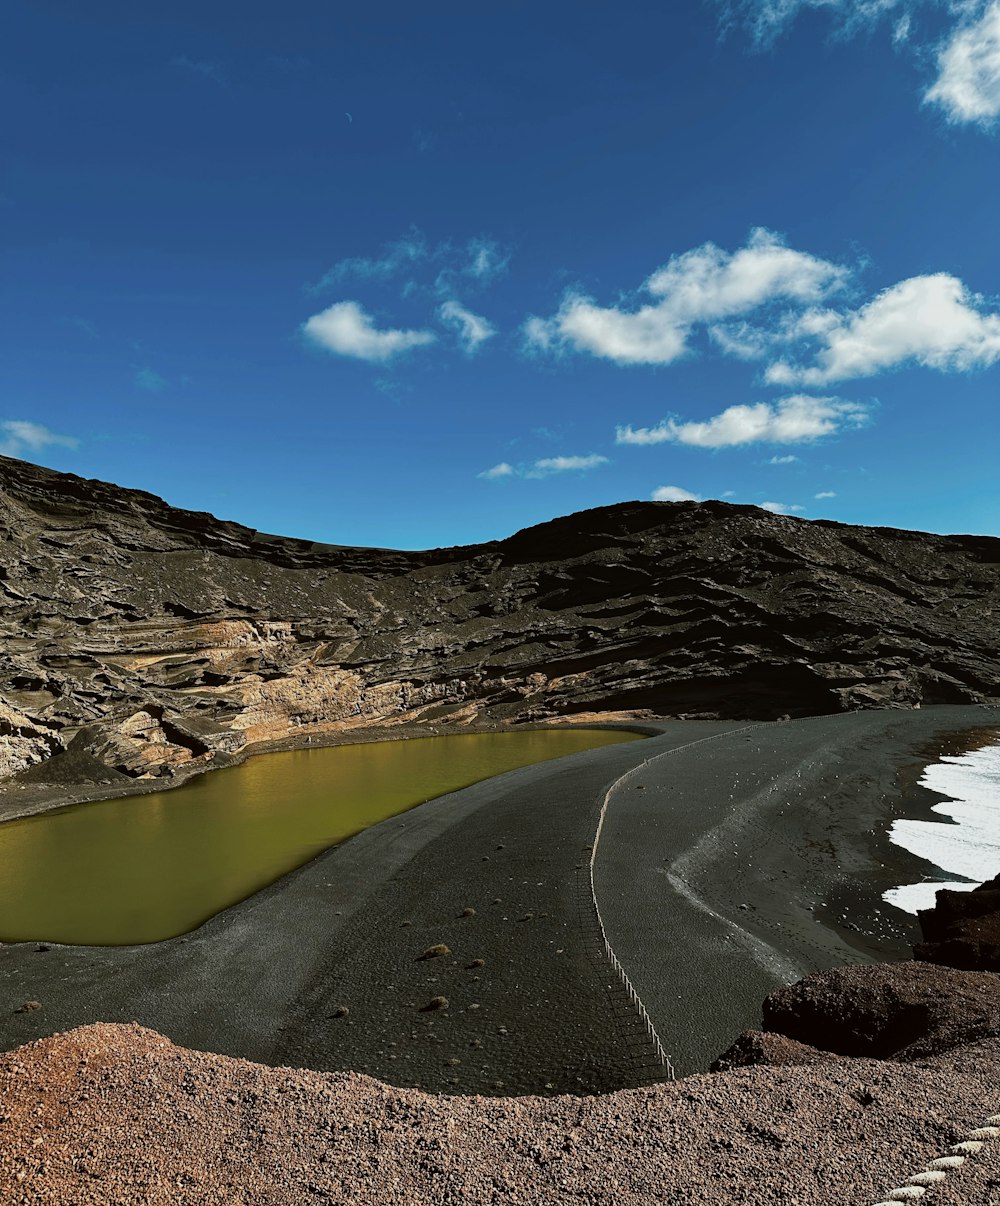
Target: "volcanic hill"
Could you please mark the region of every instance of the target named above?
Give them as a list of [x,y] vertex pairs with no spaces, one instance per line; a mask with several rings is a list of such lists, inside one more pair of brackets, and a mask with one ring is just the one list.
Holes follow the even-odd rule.
[[0,774],[63,765],[66,778],[167,776],[230,761],[248,747],[415,721],[436,724],[535,722],[598,711],[729,717],[821,714],[855,708],[979,702],[1000,697],[1000,538],[937,535],[797,519],[724,503],[627,503],[583,512],[530,528],[502,541],[422,552],[356,548],[284,539],[168,505],[154,496],[0,457],[1,588]]

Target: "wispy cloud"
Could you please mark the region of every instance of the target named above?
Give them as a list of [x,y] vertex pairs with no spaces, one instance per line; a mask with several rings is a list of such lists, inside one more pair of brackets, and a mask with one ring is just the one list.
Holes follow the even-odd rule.
[[822,491],[815,494],[814,497],[817,500],[824,500],[836,497],[836,492],[830,491]]
[[510,252],[494,240],[483,238],[475,238],[468,241],[464,248],[465,262],[460,269],[464,275],[485,283],[493,281],[507,271],[510,259]]
[[443,241],[432,244],[418,228],[412,228],[404,237],[385,243],[375,256],[352,256],[337,261],[308,291],[318,293],[350,280],[379,283],[402,279],[404,292],[422,291],[438,297],[447,297],[464,289],[474,291],[493,282],[507,270],[511,253],[494,240],[480,236],[461,242]]
[[755,44],[761,48],[767,48],[791,25],[801,12],[812,9],[821,10],[831,15],[841,33],[849,33],[863,25],[872,23],[884,17],[917,7],[921,0],[718,0],[725,28],[741,23],[748,30]]
[[185,55],[178,55],[170,59],[170,66],[185,71],[202,76],[217,83],[225,83],[224,71],[221,64],[213,61],[193,59]]
[[703,501],[700,496],[679,486],[673,485],[664,485],[655,489],[650,497],[654,501],[679,502],[688,501],[699,502]]
[[335,304],[308,319],[303,325],[302,329],[307,338],[316,344],[335,354],[373,362],[386,362],[410,350],[434,343],[437,337],[430,331],[376,328],[373,319],[356,301],[343,301]]
[[985,127],[993,126],[1000,112],[1000,0],[994,0],[977,13],[974,7],[967,9],[967,13],[938,50],[938,78],[925,94],[925,100],[942,107],[952,123],[975,123]]
[[607,463],[610,459],[602,455],[592,454],[584,456],[557,456],[536,460],[526,476],[541,477],[554,473],[584,471],[592,469]]
[[352,256],[340,260],[331,267],[315,285],[310,287],[310,292],[320,292],[332,286],[350,280],[383,282],[393,279],[429,257],[431,253],[426,241],[419,231],[413,230],[407,236],[384,244],[379,253],[373,257]]
[[780,502],[770,501],[766,501],[759,504],[762,509],[777,515],[788,515],[803,511],[805,508],[797,504],[787,504]]
[[836,398],[793,395],[772,404],[736,405],[707,420],[682,422],[668,417],[652,428],[633,428],[630,424],[616,428],[616,444],[649,445],[673,443],[705,448],[739,447],[757,443],[787,444],[812,441],[864,423],[869,414],[861,404]]
[[147,366],[139,369],[136,373],[134,379],[136,386],[148,392],[157,393],[161,392],[167,385],[166,379],[154,370]]
[[[952,123],[977,124],[984,128],[993,128],[1000,113],[1000,0],[717,0],[724,28],[743,25],[757,49],[768,49],[804,10],[822,10],[832,19],[839,34],[846,36],[887,19],[892,41],[896,47],[909,46],[920,64],[936,60],[937,76],[923,94],[926,102],[940,106]],[[920,37],[916,16],[920,7],[946,8],[954,24],[937,46]]]
[[78,316],[71,316],[66,321],[89,338],[95,340],[100,338],[98,330],[95,324],[91,321],[85,318]]
[[595,453],[583,456],[557,456],[538,459],[533,462],[514,465],[502,462],[480,473],[478,477],[488,480],[495,480],[515,477],[519,478],[538,479],[561,473],[572,472],[584,472],[609,463],[609,458]]
[[480,478],[486,480],[495,480],[515,476],[515,469],[509,462],[501,462],[488,469],[476,475]]
[[798,462],[800,458],[793,454],[788,454],[784,455],[773,455],[767,463],[771,465],[785,465]]
[[440,306],[438,312],[440,320],[457,332],[460,344],[467,353],[472,354],[485,342],[496,334],[496,328],[485,318],[475,314],[452,298]]
[[697,325],[705,326],[742,315],[776,302],[814,303],[840,287],[847,278],[847,269],[788,247],[778,235],[761,227],[753,231],[746,246],[730,254],[710,242],[670,259],[643,282],[638,295],[654,299],[638,305],[601,306],[580,292],[569,292],[553,318],[529,317],[523,328],[528,346],[539,351],[581,351],[625,365],[669,364],[689,351],[689,338]]
[[910,361],[942,371],[967,371],[988,366],[1000,359],[1000,313],[986,313],[984,299],[972,293],[959,279],[944,273],[909,278],[887,289],[856,311],[810,310],[800,318],[794,333],[806,342],[820,345],[815,364],[803,367],[781,360],[766,368],[766,381],[781,385],[802,384],[814,386],[850,378],[867,377]]
[[49,446],[77,447],[79,442],[78,438],[58,434],[35,422],[26,420],[1,420],[0,425],[0,454],[11,457],[22,459],[25,453],[37,453]]

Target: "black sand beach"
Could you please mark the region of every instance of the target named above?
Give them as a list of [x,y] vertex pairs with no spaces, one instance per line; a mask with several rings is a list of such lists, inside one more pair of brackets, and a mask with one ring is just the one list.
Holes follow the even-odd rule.
[[[878,900],[884,888],[906,880],[921,864],[887,844],[883,833],[902,807],[902,782],[917,750],[940,735],[1000,723],[1000,711],[965,706],[848,714],[765,725],[693,721],[661,721],[650,741],[597,749],[569,760],[531,766],[429,803],[361,834],[182,938],[145,947],[107,948],[8,946],[0,951],[4,1048],[96,1020],[137,1021],[188,1047],[325,1070],[363,1070],[390,1083],[450,1091],[500,1094],[602,1091],[646,1083],[656,1072],[596,938],[586,869],[601,803],[608,788],[633,766],[642,769],[613,794],[594,872],[607,930],[680,1071],[702,1070],[742,1029],[757,1024],[762,995],[778,984],[837,963],[906,957],[913,927]],[[452,953],[420,962],[416,956],[440,942]],[[439,995],[448,1007],[423,1011]],[[14,1013],[27,999],[42,1008]]]

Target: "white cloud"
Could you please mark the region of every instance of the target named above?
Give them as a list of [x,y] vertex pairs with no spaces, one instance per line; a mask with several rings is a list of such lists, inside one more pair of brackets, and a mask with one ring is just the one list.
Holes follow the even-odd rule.
[[822,491],[815,494],[814,497],[817,500],[824,500],[836,497],[836,492],[830,491]]
[[701,502],[702,497],[676,485],[666,485],[659,487],[652,492],[651,499],[655,501],[678,502],[686,501]]
[[[718,0],[725,28],[742,23],[758,49],[769,47],[803,10],[823,10],[831,16],[841,34],[852,34],[887,17],[894,46],[910,46],[918,62],[927,62],[936,56],[937,77],[924,94],[924,100],[942,107],[951,122],[991,126],[1000,114],[1000,0]],[[953,25],[937,47],[922,39],[914,15],[923,6],[945,8],[954,20]]]
[[458,302],[452,299],[441,305],[438,311],[441,321],[458,332],[459,339],[465,351],[471,354],[476,351],[481,344],[496,334],[496,328],[486,319],[468,310]]
[[700,422],[680,422],[672,418],[664,420],[651,429],[620,426],[616,429],[616,443],[638,445],[674,443],[706,448],[736,447],[756,443],[796,443],[809,441],[833,434],[844,428],[860,426],[867,417],[867,410],[859,404],[835,398],[817,398],[795,394],[773,404],[735,405],[708,420]]
[[77,438],[54,433],[42,425],[26,420],[2,420],[0,424],[0,455],[23,459],[24,452],[38,453],[48,446],[60,446],[76,448],[79,442]]
[[781,360],[769,366],[765,375],[768,382],[781,385],[802,384],[813,386],[850,378],[865,377],[910,361],[939,370],[966,371],[991,365],[1000,358],[1000,314],[983,312],[984,299],[970,292],[959,279],[944,273],[910,278],[888,288],[858,310],[843,314],[832,311],[810,310],[801,317],[797,330],[802,337],[815,340],[821,345],[815,365],[802,368]]
[[772,465],[785,465],[798,462],[800,458],[793,454],[788,454],[786,455],[776,455],[771,458],[768,463]]
[[502,462],[476,476],[491,480],[513,477],[536,479],[550,476],[557,473],[586,471],[609,463],[609,459],[603,455],[592,454],[584,456],[560,456],[537,459],[533,462],[514,466],[506,462]]
[[[759,227],[752,232],[746,246],[731,254],[710,243],[673,257],[646,280],[639,291],[655,300],[635,307],[600,306],[582,293],[569,293],[552,319],[528,318],[523,329],[529,345],[541,350],[570,348],[624,364],[668,364],[688,351],[688,339],[696,325],[717,323],[779,301],[805,304],[822,299],[846,281],[847,270],[819,258],[787,247],[778,235]],[[737,336],[724,330],[714,334],[717,341],[735,351]]]
[[608,458],[602,455],[592,454],[584,456],[559,456],[539,459],[535,461],[525,475],[531,477],[541,477],[556,473],[572,471],[586,471],[608,463]]
[[780,502],[766,501],[759,504],[761,508],[774,514],[781,515],[788,515],[805,510],[801,505],[795,504],[787,504]]
[[436,336],[430,331],[388,329],[380,330],[375,327],[372,319],[356,301],[343,301],[335,304],[307,320],[302,329],[309,339],[332,352],[372,362],[383,362],[409,350],[436,342]]
[[506,462],[501,462],[488,469],[476,475],[480,478],[487,480],[494,480],[515,475],[514,467]]
[[940,105],[951,122],[991,125],[1000,113],[1000,0],[994,0],[980,10],[975,19],[967,18],[959,23],[938,50],[938,78],[925,94],[925,100]]

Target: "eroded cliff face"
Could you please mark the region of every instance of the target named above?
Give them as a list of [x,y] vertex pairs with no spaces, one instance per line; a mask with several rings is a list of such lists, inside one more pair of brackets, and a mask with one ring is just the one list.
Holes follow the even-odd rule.
[[505,541],[425,553],[321,545],[261,535],[246,527],[170,507],[155,497],[0,457],[0,738],[0,775],[10,775],[72,749],[75,763],[134,777],[165,775],[228,759],[251,745],[402,722],[521,722],[596,711],[773,718],[861,707],[970,702],[1000,698],[1000,539],[952,537],[797,520],[721,503],[629,503],[588,511],[517,533]]

